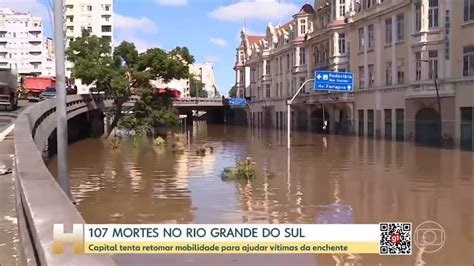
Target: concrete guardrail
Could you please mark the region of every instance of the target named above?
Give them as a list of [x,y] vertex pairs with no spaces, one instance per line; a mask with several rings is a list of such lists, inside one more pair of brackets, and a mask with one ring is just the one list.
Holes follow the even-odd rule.
[[[86,222],[59,186],[55,179],[50,173],[42,159],[42,152],[49,136],[54,130],[56,126],[56,109],[54,100],[48,100],[30,106],[18,116],[15,125],[14,138],[15,154],[15,165],[17,208],[21,246],[22,265],[116,265],[111,255],[72,254],[68,250],[63,254],[53,254],[53,224],[64,224],[66,232],[71,232],[73,224],[82,224]],[[106,107],[112,104],[112,100],[104,97],[96,97],[75,95],[67,98],[67,115],[68,119],[85,112]]]

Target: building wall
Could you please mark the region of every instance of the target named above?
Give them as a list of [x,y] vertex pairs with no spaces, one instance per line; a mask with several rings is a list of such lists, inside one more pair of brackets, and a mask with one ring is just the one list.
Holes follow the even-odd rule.
[[[257,117],[254,124],[262,125],[264,110],[271,110],[273,126],[285,124],[286,118],[282,121],[279,112],[286,112],[286,99],[295,93],[301,79],[312,78],[314,70],[320,69],[337,71],[348,70],[354,73],[354,93],[322,93],[313,91],[309,85],[307,94],[299,94],[293,105],[294,123],[306,123],[310,125],[316,120],[307,116],[324,104],[330,116],[329,126],[332,133],[341,111],[346,112],[353,133],[357,133],[361,125],[361,135],[367,136],[369,127],[373,127],[374,137],[387,137],[413,140],[417,139],[417,128],[436,128],[437,119],[424,121],[418,114],[429,108],[434,118],[440,112],[442,122],[441,133],[447,143],[459,144],[462,123],[466,132],[470,121],[461,122],[461,108],[474,107],[474,71],[462,69],[466,63],[465,51],[474,49],[474,18],[465,18],[463,1],[439,0],[437,6],[429,6],[436,1],[422,0],[418,1],[388,0],[382,1],[329,0],[315,2],[314,12],[298,12],[289,23],[293,28],[287,31],[299,29],[299,20],[305,16],[313,27],[302,43],[291,42],[281,48],[273,49],[267,45],[287,33],[267,27],[267,34],[255,42],[255,36],[242,35],[242,42],[237,51],[236,71],[239,79],[246,73],[238,70],[247,67],[259,67],[266,62],[267,56],[272,66],[270,75],[263,74],[249,84],[253,91],[255,86],[260,89],[251,102]],[[297,63],[301,47],[306,47],[306,66],[293,65],[290,73],[277,74],[276,60],[287,51],[293,52]],[[290,80],[290,93],[281,95],[276,89]],[[340,36],[345,38],[346,51],[339,54]],[[261,92],[268,83],[271,89],[270,97]],[[436,87],[431,70],[437,68]],[[249,86],[237,80],[236,84],[243,88]],[[359,110],[363,110],[364,120],[359,119]],[[373,121],[369,124],[367,117],[373,113]],[[439,110],[437,91],[441,108]],[[341,10],[341,5],[348,8]],[[359,28],[362,34],[360,41]],[[469,62],[474,60],[472,55]]]
[[211,62],[206,62],[202,64],[196,64],[190,65],[190,72],[199,80],[204,84],[204,88],[203,89],[207,91],[208,95],[208,97],[214,97],[216,96],[217,88],[216,88],[214,72],[213,67],[213,63]]
[[[100,37],[104,37],[110,40],[111,46],[113,43],[113,0],[65,0],[66,39],[66,47],[68,47],[69,42],[75,38],[82,36],[82,30],[88,30],[92,34]],[[82,84],[80,80],[75,80],[75,84],[78,88],[78,93],[88,93],[90,88]],[[66,62],[66,76],[71,77],[71,70],[73,66],[70,62]]]
[[54,76],[56,75],[55,68],[55,63],[54,44],[52,38],[44,38],[44,45],[45,59],[43,68],[43,72],[42,74],[46,76]]
[[33,16],[28,13],[17,12],[13,10],[5,8],[0,10],[0,67],[5,67],[15,69],[22,75],[30,75],[34,74],[39,75],[49,73],[45,67],[48,55],[43,36],[43,22],[41,18]]

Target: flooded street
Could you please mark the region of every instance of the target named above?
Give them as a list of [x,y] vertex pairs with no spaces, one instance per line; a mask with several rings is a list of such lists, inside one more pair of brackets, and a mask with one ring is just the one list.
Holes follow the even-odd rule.
[[[446,242],[441,250],[432,254],[423,254],[415,247],[411,256],[346,255],[342,256],[318,255],[227,255],[223,256],[205,255],[116,255],[117,262],[125,264],[201,265],[332,265],[351,263],[359,265],[471,265],[474,261],[474,186],[473,167],[474,153],[470,152],[416,146],[412,143],[395,142],[343,136],[326,136],[309,133],[293,133],[291,151],[286,150],[286,131],[241,128],[228,126],[208,126],[202,123],[194,127],[183,154],[172,154],[170,147],[160,150],[152,147],[150,140],[144,140],[135,148],[131,140],[124,140],[118,150],[112,151],[107,140],[89,139],[72,144],[69,150],[71,187],[80,212],[88,223],[323,223],[371,223],[404,221],[413,223],[413,228],[425,221],[435,221],[442,225],[446,233]],[[248,155],[255,159],[259,175],[253,182],[224,182],[221,178],[222,171]],[[207,150],[205,155],[197,155],[196,150],[205,145],[213,146],[213,153]],[[55,157],[51,159],[49,167],[54,176],[57,172]]]

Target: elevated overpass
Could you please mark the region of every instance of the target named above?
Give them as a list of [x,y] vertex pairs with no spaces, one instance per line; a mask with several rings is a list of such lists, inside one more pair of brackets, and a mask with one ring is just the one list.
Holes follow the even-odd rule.
[[[173,100],[173,106],[181,110],[185,109],[200,110],[205,110],[224,107],[228,105],[226,98],[199,98],[187,97],[185,98],[177,98]],[[131,107],[140,99],[139,95],[130,97],[128,102],[124,104],[124,106]]]

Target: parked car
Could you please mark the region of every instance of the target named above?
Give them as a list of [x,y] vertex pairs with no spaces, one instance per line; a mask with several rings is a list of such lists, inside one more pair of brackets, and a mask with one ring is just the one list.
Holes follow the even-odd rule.
[[56,96],[56,88],[54,87],[46,87],[40,94],[39,96],[41,100],[50,99],[55,98]]

